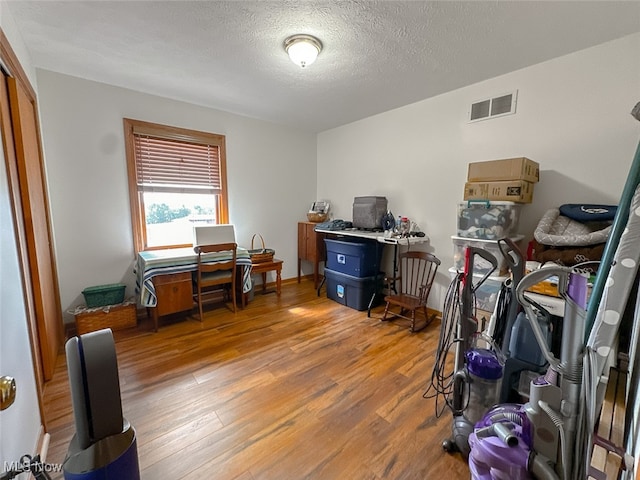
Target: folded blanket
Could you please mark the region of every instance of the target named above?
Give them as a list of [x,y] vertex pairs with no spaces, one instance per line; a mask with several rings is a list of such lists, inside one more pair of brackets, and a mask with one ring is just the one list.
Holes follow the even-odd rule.
[[[596,245],[577,247],[568,246],[554,247],[541,244],[534,240],[531,245],[532,249],[531,258],[543,264],[547,262],[554,262],[560,265],[570,267],[589,262],[599,262],[603,254],[605,245],[604,243]],[[597,264],[592,264],[584,269],[594,272],[597,271]]]

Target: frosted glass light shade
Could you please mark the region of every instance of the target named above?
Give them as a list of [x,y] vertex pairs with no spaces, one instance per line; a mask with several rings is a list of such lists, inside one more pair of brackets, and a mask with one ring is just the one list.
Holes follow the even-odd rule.
[[295,35],[286,39],[284,43],[284,47],[290,58],[293,62],[303,68],[314,63],[318,55],[322,49],[322,43],[316,38],[309,35]]

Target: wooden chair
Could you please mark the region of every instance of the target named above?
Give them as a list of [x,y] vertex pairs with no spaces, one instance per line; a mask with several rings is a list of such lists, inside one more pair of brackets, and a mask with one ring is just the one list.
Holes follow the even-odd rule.
[[[427,309],[427,301],[438,267],[441,263],[439,259],[430,253],[417,251],[408,251],[399,255],[398,259],[399,265],[398,276],[387,280],[387,286],[389,294],[385,296],[386,306],[382,320],[386,321],[398,317],[404,318],[411,321],[411,332],[416,332],[426,327],[432,322],[436,315],[428,316]],[[416,330],[416,310],[421,311],[425,319],[424,325]],[[399,307],[399,311],[395,313],[390,311],[391,306]]]
[[[232,309],[235,314],[236,306],[237,247],[237,243],[219,243],[221,244],[195,246],[194,251],[198,254],[197,269],[194,281],[194,301],[198,304],[200,321],[203,321],[203,297],[223,290],[223,299],[228,297],[228,292],[231,292]],[[206,254],[223,252],[227,251],[233,252],[229,259],[225,256],[223,261],[207,262]],[[212,287],[220,287],[213,290]]]

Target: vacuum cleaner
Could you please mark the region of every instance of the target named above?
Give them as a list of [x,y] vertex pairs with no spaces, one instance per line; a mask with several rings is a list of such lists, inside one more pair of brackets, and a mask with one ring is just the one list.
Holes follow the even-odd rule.
[[[466,459],[469,453],[468,439],[474,426],[486,409],[497,402],[498,398],[503,368],[502,360],[489,341],[485,347],[477,336],[478,323],[475,317],[475,292],[497,268],[497,259],[486,250],[474,247],[467,247],[465,254],[465,264],[464,273],[458,274],[451,284],[445,303],[437,356],[431,379],[431,385],[424,395],[425,398],[436,397],[436,416],[440,415],[444,409],[438,409],[439,398],[443,397],[453,416],[451,438],[444,440],[442,446],[448,452],[460,451]],[[481,257],[489,267],[480,279],[476,280],[473,273],[477,257]],[[452,347],[455,347],[454,369],[452,374],[447,374],[447,355]]]
[[76,432],[69,445],[67,455],[63,463],[63,473],[66,480],[140,480],[135,430],[123,416],[117,363],[114,340],[110,329],[103,329],[69,339],[65,346]]
[[[546,373],[531,382],[529,401],[522,405],[499,405],[485,415],[469,437],[470,451],[470,469],[473,479],[514,478],[581,480],[588,477],[603,478],[603,472],[594,471],[590,464],[596,416],[602,404],[599,389],[603,386],[602,375],[608,358],[615,349],[617,332],[633,286],[639,273],[640,255],[640,148],[639,143],[621,198],[590,297],[587,303],[587,287],[585,277],[573,268],[559,266],[541,269],[525,276],[516,289],[517,298],[523,307],[536,340],[549,366]],[[558,359],[548,348],[546,338],[537,320],[538,312],[544,309],[526,296],[526,290],[551,276],[557,277],[559,294],[565,299],[560,355]],[[625,451],[621,468],[633,469],[634,459]],[[631,111],[635,119],[640,120],[640,102]]]

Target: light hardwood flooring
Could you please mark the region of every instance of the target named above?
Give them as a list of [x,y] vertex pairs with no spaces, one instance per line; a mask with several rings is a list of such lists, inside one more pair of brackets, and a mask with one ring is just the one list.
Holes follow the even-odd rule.
[[[405,321],[381,322],[382,306],[373,310],[371,317],[316,294],[311,280],[283,283],[281,298],[272,293],[258,294],[246,308],[234,314],[222,304],[206,311],[204,322],[182,316],[161,319],[159,332],[153,334],[151,320],[141,319],[137,328],[115,332],[124,415],[136,429],[141,479],[252,479],[468,479],[469,471],[464,459],[442,451],[441,442],[451,434],[451,416],[448,411],[436,419],[434,400],[423,398],[432,370],[440,325],[438,320],[419,333],[411,334]],[[45,387],[45,408],[51,440],[47,462],[62,463],[74,429],[64,355],[59,357],[54,379]]]

